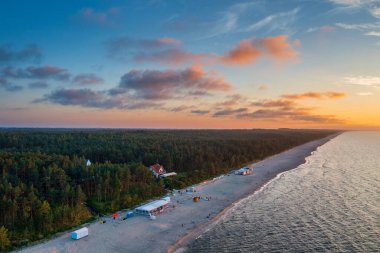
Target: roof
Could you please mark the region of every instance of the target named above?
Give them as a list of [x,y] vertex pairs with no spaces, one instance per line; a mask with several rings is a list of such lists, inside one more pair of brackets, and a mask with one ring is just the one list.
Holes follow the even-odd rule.
[[155,164],[150,166],[150,168],[158,174],[162,174],[166,173],[166,172],[163,166],[157,163]]
[[135,209],[140,210],[148,211],[149,212],[154,210],[169,203],[170,201],[170,199],[160,199],[162,200],[157,200],[141,206]]
[[160,176],[165,177],[174,176],[178,174],[174,172],[168,172],[170,173],[165,173]]
[[87,227],[83,227],[83,228],[73,231],[73,233],[79,233],[88,232],[88,228]]

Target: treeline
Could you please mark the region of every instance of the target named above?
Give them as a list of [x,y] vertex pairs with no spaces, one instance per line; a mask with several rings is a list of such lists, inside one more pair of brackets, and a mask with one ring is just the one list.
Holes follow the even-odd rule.
[[138,164],[127,165],[123,164],[100,163],[90,166],[86,166],[86,161],[82,158],[36,152],[8,152],[0,151],[0,166],[2,174],[0,189],[0,225],[8,229],[7,236],[14,246],[22,245],[32,240],[41,239],[56,232],[61,231],[82,223],[98,213],[109,212],[122,208],[131,207],[143,201],[164,194],[164,188],[161,182],[155,180],[145,166]]
[[[334,131],[300,130],[69,130],[29,130],[0,130],[0,170],[2,174],[0,188],[0,250],[9,249],[72,227],[92,218],[99,213],[106,213],[134,206],[148,199],[164,194],[166,189],[181,188],[228,171],[232,168],[254,160],[258,160],[306,142],[332,134]],[[170,171],[176,171],[179,176],[157,181],[148,170],[146,166],[158,162],[162,164]],[[86,159],[91,159],[92,166],[86,166]]]

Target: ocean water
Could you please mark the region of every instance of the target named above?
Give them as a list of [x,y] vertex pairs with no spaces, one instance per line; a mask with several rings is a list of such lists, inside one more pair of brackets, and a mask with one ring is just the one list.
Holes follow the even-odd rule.
[[380,252],[380,132],[347,132],[337,137],[319,148],[308,157],[306,163],[293,170],[283,173],[266,185],[262,190],[243,200],[189,246],[188,252]]

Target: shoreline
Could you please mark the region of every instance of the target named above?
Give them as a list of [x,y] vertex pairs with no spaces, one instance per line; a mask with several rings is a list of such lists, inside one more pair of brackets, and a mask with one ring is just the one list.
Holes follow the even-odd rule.
[[[304,157],[304,162],[291,169],[285,170],[277,174],[272,178],[265,182],[253,192],[247,194],[241,198],[236,200],[228,206],[216,216],[212,219],[206,223],[202,224],[195,228],[187,234],[185,235],[174,244],[167,248],[166,253],[182,253],[187,251],[187,246],[199,237],[205,232],[212,228],[212,227],[224,217],[240,203],[250,197],[258,193],[279,176],[287,172],[295,169],[306,162],[306,158],[312,155],[312,153],[318,149],[318,148],[341,134],[340,132],[339,134],[335,134],[318,140],[316,141],[324,141],[320,145],[316,146],[314,150],[311,151],[309,155]],[[265,158],[263,161],[280,154],[289,151],[287,150],[275,155]],[[299,147],[299,146],[292,148],[293,149]],[[258,161],[258,163],[262,161]],[[253,164],[249,165],[252,166]]]
[[[136,216],[131,219],[123,220],[119,219],[113,220],[107,216],[105,225],[95,221],[86,225],[89,229],[89,236],[77,241],[70,240],[70,231],[63,232],[56,238],[28,247],[20,249],[17,252],[164,252],[175,253],[184,252],[189,243],[208,229],[241,201],[254,194],[281,173],[294,169],[305,162],[305,158],[309,156],[320,146],[339,135],[339,133],[306,143],[252,164],[249,166],[254,166],[254,173],[247,176],[236,175],[229,173],[216,180],[210,180],[205,184],[201,183],[195,186],[199,195],[213,197],[210,201],[202,200],[198,203],[193,202],[191,194],[174,194],[169,208],[154,221],[142,216]],[[126,211],[120,211],[120,217],[124,217]]]

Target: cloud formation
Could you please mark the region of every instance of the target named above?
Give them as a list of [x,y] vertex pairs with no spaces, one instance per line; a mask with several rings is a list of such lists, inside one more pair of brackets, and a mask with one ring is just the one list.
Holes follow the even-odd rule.
[[309,92],[297,94],[286,94],[282,95],[282,98],[289,99],[297,100],[298,99],[305,99],[309,98],[322,100],[320,99],[336,99],[345,97],[348,94],[341,92],[336,92],[330,91],[328,92]]
[[217,104],[217,106],[232,106],[236,105],[245,100],[245,99],[242,95],[238,94],[234,94],[226,96],[226,100]]
[[69,80],[70,76],[70,74],[67,69],[57,67],[48,65],[44,65],[46,66],[37,67],[33,67],[33,66],[25,68],[26,69],[21,68],[7,67],[0,69],[0,73],[4,78],[25,79],[51,79],[61,81],[65,81]]
[[318,115],[312,114],[308,108],[286,107],[278,107],[280,108],[264,109],[260,109],[253,112],[244,113],[236,115],[238,118],[251,119],[264,119],[274,121],[298,121],[315,123],[334,124],[339,124],[344,123],[344,120],[340,119],[333,115]]
[[48,102],[62,105],[67,106],[78,106],[91,108],[108,109],[136,110],[139,109],[157,109],[161,108],[163,104],[151,101],[138,101],[131,98],[127,96],[112,96],[108,95],[106,91],[96,91],[89,89],[59,89],[43,96],[43,98],[35,100],[34,103],[39,103]]
[[290,107],[295,105],[296,104],[294,101],[290,100],[279,99],[277,100],[264,100],[251,103],[251,106],[262,107]]
[[221,57],[221,60],[226,63],[231,64],[240,64],[242,65],[251,63],[261,56],[262,52],[257,47],[255,44],[255,40],[253,39],[247,39],[241,41],[231,50],[226,53],[224,57]]
[[364,34],[368,36],[373,36],[380,37],[380,32],[372,31],[368,32]]
[[127,60],[131,59],[136,62],[159,62],[169,64],[174,64],[191,63],[212,65],[219,64],[244,65],[252,63],[260,57],[267,57],[279,61],[295,61],[299,52],[294,49],[293,46],[300,46],[300,40],[295,40],[289,43],[287,35],[279,35],[279,36],[263,38],[251,38],[242,40],[230,50],[222,56],[210,52],[204,53],[196,53],[190,52],[184,49],[181,41],[171,38],[149,39],[135,39],[128,37],[121,37],[108,42],[107,47],[108,55],[113,58],[120,60]]
[[193,66],[189,68],[181,70],[167,70],[163,71],[151,70],[133,70],[122,76],[118,87],[109,92],[113,95],[126,93],[137,98],[150,99],[164,99],[177,98],[190,93],[198,92],[219,91],[229,91],[233,86],[223,79],[223,78],[210,73],[205,72],[201,66]]
[[128,60],[131,56],[137,59],[145,57],[141,56],[143,55],[148,58],[147,52],[159,54],[161,51],[158,50],[166,50],[170,49],[173,50],[177,48],[182,44],[182,41],[173,38],[167,37],[160,38],[154,39],[137,39],[126,36],[122,36],[111,40],[106,43],[106,47],[108,56],[115,59],[122,60]]
[[94,85],[101,84],[105,81],[100,77],[99,77],[94,74],[90,73],[86,73],[84,74],[79,74],[74,77],[72,81],[72,83],[79,85]]
[[[261,119],[273,121],[289,121],[306,122],[330,124],[344,123],[344,120],[340,119],[333,115],[321,115],[313,113],[314,108],[309,107],[305,107],[299,104],[299,100],[304,99],[334,99],[343,97],[347,94],[342,93],[329,91],[330,92],[311,92],[296,94],[286,94],[277,99],[266,99],[253,102],[244,107],[232,108],[228,104],[226,109],[219,109],[215,111],[213,115],[214,117],[231,116],[241,119],[249,120],[254,119],[258,120]],[[255,107],[255,110],[249,110]],[[218,107],[220,104],[217,104]]]
[[225,116],[234,115],[239,113],[243,113],[249,110],[247,109],[249,108],[240,108],[236,109],[228,109],[217,111],[213,114],[214,117]]
[[48,83],[42,81],[39,81],[35,82],[29,83],[28,87],[32,89],[44,89],[48,87],[49,87]]
[[192,110],[191,112],[192,114],[203,115],[210,113],[210,110]]
[[345,77],[344,80],[346,84],[356,85],[369,86],[373,86],[380,87],[380,76],[351,76],[349,77]]
[[133,56],[133,60],[137,62],[151,62],[149,61],[160,62],[170,64],[180,64],[188,62],[207,62],[215,56],[210,53],[204,53],[198,54],[189,52],[185,50],[178,48],[171,48],[153,52],[138,52]]
[[[285,35],[279,35],[279,36],[263,38],[258,39],[254,38],[246,39],[239,42],[233,49],[229,51],[221,58],[222,62],[230,64],[244,65],[249,64],[257,60],[258,58],[266,56],[273,59],[282,61],[291,60],[295,60],[299,53],[293,47],[292,43],[288,41],[288,37]],[[299,46],[300,42],[297,39],[294,44]]]
[[35,44],[31,44],[17,51],[18,50],[13,50],[11,45],[9,44],[1,44],[0,47],[0,64],[3,63],[10,64],[8,63],[27,61],[38,61],[40,60],[42,56],[42,52],[39,47]]
[[85,23],[95,24],[103,26],[116,26],[117,24],[115,17],[120,13],[120,9],[115,7],[112,7],[106,10],[96,10],[92,8],[84,8],[79,11],[76,16],[73,17],[74,20],[78,20]]
[[248,26],[247,28],[243,29],[245,32],[249,32],[266,29],[264,30],[269,33],[274,31],[278,31],[285,32],[289,34],[293,33],[292,29],[292,25],[293,25],[297,18],[297,15],[301,9],[298,7],[294,9],[286,12],[281,12],[267,16],[264,18]]
[[380,9],[378,5],[375,4],[380,4],[379,0],[328,0],[336,5],[340,5],[344,7],[349,10],[354,10],[363,9],[367,11],[369,13],[375,18],[380,19]]
[[0,77],[0,88],[7,90],[5,91],[15,92],[23,89],[23,87],[18,85],[14,85],[8,82],[8,80],[1,76]]
[[99,91],[95,91],[88,89],[61,89],[53,91],[49,94],[47,94],[41,99],[36,100],[35,102],[44,102],[46,101],[58,104],[65,105],[79,105],[85,107],[91,107],[108,109],[113,108],[124,108],[123,104],[121,100],[117,98],[108,97],[104,92]]

